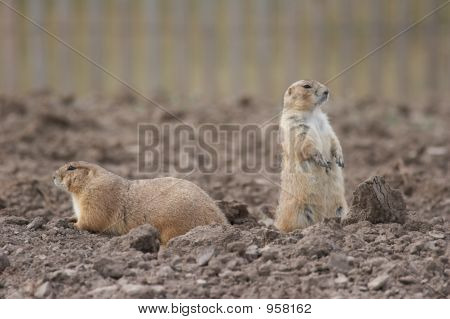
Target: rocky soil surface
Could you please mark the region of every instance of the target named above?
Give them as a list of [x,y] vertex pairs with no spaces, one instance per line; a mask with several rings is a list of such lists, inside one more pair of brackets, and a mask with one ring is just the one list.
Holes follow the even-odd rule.
[[[450,152],[448,123],[450,109],[448,101],[410,105],[368,99],[333,103],[328,112],[344,148],[347,197],[353,212],[344,220],[330,219],[305,229],[283,235],[273,227],[273,214],[277,203],[279,174],[222,173],[206,174],[195,171],[188,175],[174,173],[170,175],[191,180],[203,188],[215,199],[230,221],[230,225],[215,225],[199,227],[169,242],[168,247],[160,247],[155,230],[149,225],[141,226],[124,236],[116,237],[76,230],[68,219],[72,215],[70,197],[52,185],[52,172],[68,160],[83,160],[95,162],[120,175],[130,178],[149,178],[169,175],[161,172],[147,173],[138,171],[137,154],[137,123],[177,124],[173,118],[126,95],[112,99],[100,98],[81,99],[41,92],[19,97],[0,96],[0,249],[0,298],[446,298],[450,297],[449,276],[449,249],[450,181],[449,166]],[[216,106],[201,104],[189,109],[171,107],[177,117],[190,124],[211,123],[262,123],[280,109],[249,99]],[[169,167],[176,165],[176,156],[163,159]],[[219,158],[228,151],[222,148]]]

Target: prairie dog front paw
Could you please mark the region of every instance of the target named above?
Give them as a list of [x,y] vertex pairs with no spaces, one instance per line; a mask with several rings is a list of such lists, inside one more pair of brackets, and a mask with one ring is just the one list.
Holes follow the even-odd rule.
[[336,163],[339,167],[344,168],[344,162],[343,155],[340,153],[334,155]]
[[321,153],[319,152],[315,152],[312,156],[311,158],[313,162],[320,166],[325,168],[327,173],[331,168],[331,163],[325,159]]

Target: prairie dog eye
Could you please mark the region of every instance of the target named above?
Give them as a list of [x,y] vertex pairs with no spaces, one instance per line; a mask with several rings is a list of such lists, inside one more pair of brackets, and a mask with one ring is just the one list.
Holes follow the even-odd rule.
[[302,86],[303,88],[308,89],[312,88],[312,86],[308,84],[306,84]]
[[71,165],[67,168],[67,171],[71,171],[76,169],[77,168]]

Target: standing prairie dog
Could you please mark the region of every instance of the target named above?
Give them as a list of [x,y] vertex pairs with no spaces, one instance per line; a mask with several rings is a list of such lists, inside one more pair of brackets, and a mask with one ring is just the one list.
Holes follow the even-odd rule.
[[275,225],[281,230],[287,232],[300,228],[304,228],[328,217],[344,216],[348,209],[344,192],[344,180],[342,170],[344,163],[341,145],[330,124],[326,115],[321,109],[321,105],[328,99],[329,91],[327,87],[315,80],[301,80],[291,85],[285,93],[283,110],[280,122],[280,139],[283,153],[282,157],[281,190],[276,216]]
[[196,226],[218,223],[226,223],[225,217],[213,201],[204,191],[194,184],[188,181],[171,177],[131,181],[114,174],[95,164],[80,161],[68,163],[57,170],[53,177],[55,184],[71,194],[76,221],[75,225],[78,229],[122,235],[126,233],[133,228],[147,223],[159,230],[161,243],[165,244],[172,238],[184,234]]

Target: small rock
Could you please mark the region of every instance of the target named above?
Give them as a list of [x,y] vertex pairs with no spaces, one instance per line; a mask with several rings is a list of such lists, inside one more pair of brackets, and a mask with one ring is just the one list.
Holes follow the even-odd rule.
[[226,267],[226,268],[234,270],[232,269],[235,269],[239,264],[238,259],[236,258],[234,259],[232,259],[227,262]]
[[232,252],[236,252],[240,255],[241,255],[245,252],[247,245],[245,242],[241,241],[237,241],[229,243],[228,243],[226,247],[228,251]]
[[410,254],[417,254],[424,249],[425,244],[426,243],[422,240],[415,242],[411,244],[407,247],[407,251],[408,250]]
[[272,266],[272,262],[271,261],[267,261],[267,262],[263,264],[258,267],[258,271],[259,275],[263,276],[267,276],[270,275],[271,270]]
[[0,274],[8,267],[10,266],[10,262],[8,258],[4,253],[0,251]]
[[406,205],[400,191],[392,189],[389,186],[385,181],[383,177],[375,176],[358,185],[353,194],[353,200],[351,209],[342,219],[342,224],[347,225],[361,221],[368,221],[372,223],[397,223],[404,224],[406,220]]
[[169,241],[165,250],[168,255],[189,256],[194,248],[198,254],[201,247],[205,248],[212,245],[221,250],[226,247],[227,244],[234,241],[240,241],[243,233],[239,228],[228,224],[214,224],[210,225],[198,226],[185,234],[174,238]]
[[199,285],[204,285],[208,282],[207,281],[203,279],[199,279],[195,282]]
[[208,247],[200,253],[197,257],[196,261],[199,266],[204,266],[208,264],[210,259],[212,258],[215,252],[215,248],[213,246],[209,246],[211,247]]
[[165,291],[165,287],[162,285],[151,285],[150,287],[157,296],[163,295]]
[[50,274],[48,278],[51,280],[56,281],[63,281],[76,275],[77,271],[73,269],[65,269],[61,270],[58,270]]
[[35,218],[34,218],[32,222],[27,225],[27,229],[30,230],[35,230],[41,228],[47,222],[45,218],[40,216]]
[[269,246],[266,246],[261,249],[260,250],[261,254],[261,258],[263,261],[274,260],[278,258],[278,250],[273,247]]
[[425,248],[438,254],[439,255],[443,254],[445,252],[446,244],[444,241],[440,240],[432,240],[434,241],[430,241],[425,244],[424,247]]
[[134,298],[155,298],[161,297],[164,291],[164,287],[160,285],[156,285],[152,286],[136,284],[127,284],[122,286],[122,289],[129,297]]
[[133,248],[139,251],[146,253],[155,253],[159,251],[160,245],[159,238],[159,234],[158,230],[149,224],[145,224],[133,229],[127,234],[123,236],[123,240],[129,243],[129,247]]
[[370,290],[378,290],[383,288],[387,282],[389,278],[389,275],[385,274],[384,274],[377,276],[377,277],[369,282],[368,285],[367,285]]
[[433,230],[428,232],[428,235],[436,239],[444,239],[446,237],[444,233],[437,231]]
[[347,258],[345,255],[337,253],[330,253],[330,255],[328,265],[330,268],[334,269],[339,272],[346,273],[351,270],[351,267]]
[[22,292],[23,292],[28,295],[34,295],[35,287],[36,289],[34,282],[29,280],[26,280],[22,285]]
[[168,279],[175,277],[174,276],[174,270],[169,266],[163,266],[158,270],[156,275],[159,277],[169,278]]
[[266,218],[261,220],[260,219],[259,224],[260,224],[264,226],[269,227],[274,225],[274,220],[271,218]]
[[253,245],[248,246],[245,251],[245,257],[249,260],[251,261],[257,259],[261,254],[259,250],[258,246],[253,244]]
[[95,262],[93,268],[98,272],[104,277],[110,277],[114,279],[117,279],[122,277],[124,273],[125,269],[125,266],[121,263],[108,258],[101,258],[101,259]]
[[426,149],[427,154],[428,154],[432,156],[441,156],[446,155],[448,151],[446,147],[430,146]]
[[108,299],[112,298],[115,293],[119,290],[119,287],[116,285],[113,285],[109,286],[96,288],[88,292],[87,295],[94,298],[103,299]]
[[232,277],[234,277],[237,281],[241,282],[245,282],[250,280],[250,279],[249,275],[245,272],[241,271],[234,271],[236,272],[232,272]]
[[182,271],[183,261],[182,257],[176,256],[175,257],[174,256],[170,262],[170,266],[173,270],[178,271]]
[[383,265],[388,263],[390,261],[387,258],[383,257],[374,257],[367,260],[366,263],[372,267],[379,267]]
[[[445,223],[445,219],[441,216],[436,216],[438,217],[434,217],[429,221],[431,225],[435,226],[436,225],[441,225]],[[448,199],[447,199],[449,202],[450,203],[450,198]]]
[[53,289],[50,283],[48,282],[46,282],[42,284],[35,290],[34,297],[39,298],[44,298],[48,297],[52,294],[53,290]]
[[128,295],[133,298],[152,298],[153,294],[149,286],[133,284],[122,285],[122,290]]
[[329,270],[329,266],[323,263],[319,262],[313,265],[313,271],[316,272],[320,272],[318,273],[322,272],[327,271]]
[[305,256],[301,256],[297,258],[296,258],[293,263],[295,269],[301,269],[307,264],[308,260]]
[[344,275],[339,273],[337,278],[334,280],[337,285],[344,285],[348,282],[348,278]]
[[417,283],[417,281],[414,277],[410,276],[405,276],[400,278],[399,277],[398,281],[403,284],[407,285]]

